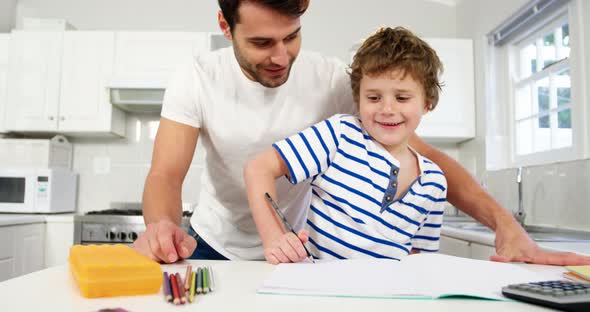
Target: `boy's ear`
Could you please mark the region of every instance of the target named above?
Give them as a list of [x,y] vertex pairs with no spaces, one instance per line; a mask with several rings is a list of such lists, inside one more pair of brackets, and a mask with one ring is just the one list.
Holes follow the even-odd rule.
[[424,106],[424,114],[425,114],[431,111],[432,105],[432,101],[430,100],[426,100]]
[[230,28],[228,23],[224,17],[221,11],[219,11],[218,14],[218,23],[221,30],[225,38],[232,41],[232,36]]

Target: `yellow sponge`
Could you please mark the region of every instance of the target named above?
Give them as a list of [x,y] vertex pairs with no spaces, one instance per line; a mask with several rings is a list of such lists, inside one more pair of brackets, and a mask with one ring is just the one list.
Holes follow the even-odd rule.
[[159,264],[129,247],[124,245],[75,245],[70,248],[69,262],[71,271],[83,296],[89,298],[138,295],[155,293],[159,291],[163,278],[162,272]]

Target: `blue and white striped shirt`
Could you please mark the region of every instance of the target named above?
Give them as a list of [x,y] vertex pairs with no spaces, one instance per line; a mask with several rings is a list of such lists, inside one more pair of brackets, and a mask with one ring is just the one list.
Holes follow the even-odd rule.
[[310,233],[311,252],[315,257],[324,259],[336,258],[340,259],[368,257],[401,259],[409,253],[411,249],[433,252],[438,250],[442,219],[447,187],[445,176],[436,164],[416,153],[421,173],[405,194],[394,200],[397,189],[397,179],[401,164],[383,146],[373,140],[363,128],[359,119],[350,115],[336,115],[273,145],[285,161],[289,169],[288,179],[294,184],[312,178],[312,196],[306,226]]

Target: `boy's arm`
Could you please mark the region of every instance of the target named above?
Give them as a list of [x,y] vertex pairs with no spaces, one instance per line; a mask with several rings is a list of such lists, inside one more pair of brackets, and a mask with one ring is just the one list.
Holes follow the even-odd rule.
[[445,154],[424,142],[414,133],[409,144],[420,153],[435,162],[444,172],[448,183],[447,200],[456,207],[497,232],[495,242],[497,255],[491,258],[496,261],[521,261],[540,264],[563,265],[573,265],[590,264],[590,257],[586,257],[572,253],[556,252],[548,252],[541,250],[516,221],[511,214],[492,198],[460,164]]
[[265,193],[269,193],[272,198],[277,198],[276,191],[275,180],[289,173],[287,166],[284,160],[274,148],[269,148],[264,152],[248,162],[244,170],[244,176],[249,206],[264,246],[266,259],[272,263],[301,261],[307,257],[306,251],[301,243],[307,241],[307,237],[306,233],[300,233],[298,237],[289,232],[284,234],[282,223],[273,209],[265,198]]

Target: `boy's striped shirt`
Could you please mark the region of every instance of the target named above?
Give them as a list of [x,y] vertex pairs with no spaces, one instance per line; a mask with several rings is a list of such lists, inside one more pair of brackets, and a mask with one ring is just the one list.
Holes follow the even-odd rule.
[[350,115],[336,115],[273,145],[285,161],[289,169],[288,179],[294,184],[312,178],[312,197],[307,220],[307,228],[310,232],[310,247],[314,256],[320,258],[349,258],[372,257],[400,259],[408,254],[411,249],[434,252],[438,250],[441,225],[447,186],[445,176],[436,164],[416,153],[421,173],[419,177],[399,199],[392,200],[397,191],[397,176],[401,168],[398,160],[371,138],[363,128],[358,118]]

